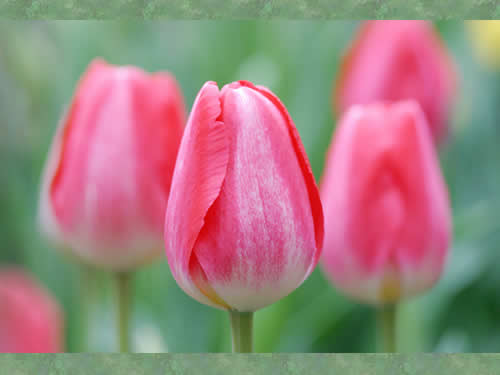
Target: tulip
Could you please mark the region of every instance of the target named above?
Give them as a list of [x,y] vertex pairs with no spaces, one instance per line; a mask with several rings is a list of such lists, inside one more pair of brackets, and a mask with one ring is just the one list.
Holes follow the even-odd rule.
[[[299,286],[315,268],[322,247],[323,231],[322,210],[318,192],[307,157],[294,124],[282,102],[266,88],[244,81],[227,84],[220,92],[215,82],[207,82],[200,91],[193,106],[181,144],[172,182],[172,188],[167,207],[165,229],[166,252],[172,273],[180,287],[190,296],[204,304],[229,311],[233,325],[233,334],[239,330],[248,330],[253,312],[274,302],[287,295]],[[251,351],[251,343],[238,343],[233,340],[234,350]]]
[[377,103],[364,106],[356,105],[347,111],[340,122],[328,154],[327,163],[321,185],[321,195],[325,212],[325,237],[322,267],[335,286],[346,294],[363,302],[381,305],[393,304],[402,298],[417,295],[432,287],[438,280],[443,270],[451,235],[451,216],[447,190],[440,171],[439,164],[425,117],[417,102],[407,101],[394,103]]
[[57,131],[47,163],[43,179],[40,205],[41,227],[50,238],[68,248],[84,261],[103,268],[118,271],[125,271],[147,262],[162,253],[163,247],[163,226],[164,214],[177,152],[184,126],[184,107],[181,93],[173,77],[165,73],[149,75],[135,67],[115,67],[97,59],[89,67],[79,84],[68,112]]
[[127,288],[128,282],[125,276],[132,270],[158,257],[163,252],[163,230],[165,210],[170,188],[172,175],[185,120],[185,111],[181,92],[174,78],[167,73],[148,74],[138,68],[130,66],[119,67],[110,65],[101,60],[94,60],[79,83],[68,111],[56,133],[50,152],[43,177],[40,204],[40,222],[43,232],[60,247],[69,251],[84,262],[123,275],[119,278],[122,290]]
[[435,142],[439,144],[445,139],[448,133],[448,117],[456,86],[454,68],[452,61],[429,21],[367,21],[362,26],[357,36],[342,60],[338,80],[335,87],[333,105],[339,115],[355,104],[369,104],[375,101],[393,101],[413,99],[419,102],[425,114]]
[[0,353],[54,353],[63,351],[63,319],[62,312],[58,304],[48,291],[23,271],[17,268],[0,268]]

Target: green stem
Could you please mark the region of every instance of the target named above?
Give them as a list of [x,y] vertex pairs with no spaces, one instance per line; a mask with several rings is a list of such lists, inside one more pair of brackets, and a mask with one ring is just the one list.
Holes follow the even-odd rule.
[[130,321],[131,299],[131,273],[127,272],[121,272],[116,274],[117,290],[117,340],[119,344],[119,348],[120,352],[130,352]]
[[396,352],[396,328],[397,308],[397,304],[387,304],[380,307],[377,313],[377,321],[379,340],[379,352],[394,353]]
[[240,312],[232,310],[229,312],[232,330],[232,334],[233,350],[234,353],[251,353],[253,350],[253,312]]
[[81,301],[80,306],[80,344],[79,351],[84,352],[88,351],[90,346],[90,332],[92,329],[91,325],[93,308],[94,304],[95,292],[93,280],[94,280],[94,272],[92,268],[86,265],[81,265],[80,290]]

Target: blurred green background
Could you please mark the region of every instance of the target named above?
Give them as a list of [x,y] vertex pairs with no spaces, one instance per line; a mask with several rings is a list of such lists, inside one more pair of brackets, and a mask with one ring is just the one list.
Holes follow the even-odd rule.
[[[135,64],[149,71],[168,70],[177,76],[189,109],[199,88],[208,80],[216,80],[220,86],[234,80],[245,79],[267,86],[279,96],[287,107],[299,130],[317,179],[321,175],[325,155],[335,123],[330,105],[331,91],[340,58],[358,25],[354,22],[219,22],[177,22],[149,23],[113,22],[3,22],[0,27],[0,264],[21,264],[49,288],[62,304],[66,317],[67,351],[80,351],[86,335],[91,351],[115,351],[113,285],[108,275],[93,272],[87,286],[81,283],[81,268],[51,248],[38,234],[35,220],[40,175],[55,128],[64,109],[68,105],[78,78],[92,59],[99,56],[114,64]],[[439,154],[450,191],[454,215],[454,240],[452,252],[443,277],[437,286],[427,294],[402,304],[399,319],[399,351],[488,352],[500,350],[500,203],[497,197],[500,189],[500,74],[486,68],[476,59],[463,23],[438,23],[437,27],[456,62],[460,81],[460,88],[452,118],[452,136]],[[260,352],[373,352],[375,348],[374,309],[353,302],[342,296],[329,285],[318,268],[304,284],[289,296],[255,315],[255,349]],[[136,272],[133,318],[134,350],[146,352],[207,352],[230,351],[231,345],[227,313],[201,305],[181,291],[171,276],[165,257],[155,264]],[[79,322],[86,309],[92,318],[88,330]],[[94,302],[82,309],[82,291]]]

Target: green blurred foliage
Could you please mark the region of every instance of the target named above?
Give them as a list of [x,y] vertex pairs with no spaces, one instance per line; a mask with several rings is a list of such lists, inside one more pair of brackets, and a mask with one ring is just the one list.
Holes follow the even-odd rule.
[[[149,71],[169,70],[178,78],[189,109],[197,92],[206,80],[216,80],[220,86],[233,80],[246,79],[269,87],[282,99],[297,125],[317,179],[321,176],[325,155],[335,124],[330,104],[332,86],[341,54],[348,44],[357,25],[352,22],[149,22],[0,22],[0,218],[0,263],[18,263],[35,274],[57,297],[65,310],[67,351],[80,351],[86,339],[92,351],[115,351],[113,283],[109,275],[93,270],[86,270],[52,249],[39,235],[36,226],[36,211],[40,176],[52,136],[62,113],[69,102],[78,79],[90,61],[99,56],[115,64],[135,64]],[[485,71],[475,59],[461,23],[440,23],[438,27],[455,61],[460,78],[450,140],[441,151],[442,165],[450,191],[454,214],[454,244],[443,278],[435,288],[425,295],[402,304],[399,317],[399,350],[404,351],[498,351],[500,347],[500,206],[497,196],[500,187],[500,73]],[[357,304],[336,292],[317,269],[305,283],[289,296],[256,314],[256,350],[262,352],[370,352],[375,350],[374,310],[370,307]],[[230,351],[230,332],[226,313],[200,304],[182,292],[171,277],[166,258],[136,272],[134,286],[133,337],[136,351],[211,352]],[[87,312],[92,318],[88,327],[82,326],[82,318]]]

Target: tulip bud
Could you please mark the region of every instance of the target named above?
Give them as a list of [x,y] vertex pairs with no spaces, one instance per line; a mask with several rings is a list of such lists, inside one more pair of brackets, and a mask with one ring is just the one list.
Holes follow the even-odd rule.
[[451,235],[451,216],[447,191],[424,115],[416,102],[409,101],[390,104],[374,104],[366,106],[354,106],[344,115],[336,132],[329,154],[321,186],[321,193],[325,215],[325,239],[322,263],[324,272],[340,290],[353,297],[369,303],[383,303],[394,302],[403,297],[415,295],[431,287],[440,277],[446,257]]
[[63,317],[59,306],[52,296],[41,286],[21,270],[13,268],[2,268],[0,272],[0,353],[53,353],[63,351]]
[[166,252],[173,275],[182,289],[198,301],[219,308],[250,312],[268,305],[289,294],[305,280],[315,267],[322,247],[323,231],[323,219],[319,193],[305,152],[294,124],[282,102],[266,88],[243,81],[227,84],[220,92],[215,82],[207,82],[200,91],[193,106],[182,141],[172,183],[172,188],[167,207],[165,228]]
[[375,101],[394,101],[412,99],[419,103],[425,114],[435,142],[442,142],[447,135],[447,124],[451,101],[455,91],[455,76],[453,64],[446,50],[429,22],[425,21],[367,21],[361,28],[356,38],[343,59],[334,93],[334,107],[340,115],[352,105],[359,104],[369,104]]
[[125,271],[149,261],[162,253],[164,215],[177,153],[184,126],[185,116],[182,94],[174,78],[166,73],[147,74],[138,68],[130,66],[116,67],[97,59],[91,64],[79,83],[69,110],[58,129],[50,151],[43,178],[40,205],[40,222],[42,230],[53,240],[63,248],[69,248],[73,254],[85,262],[114,271]]

